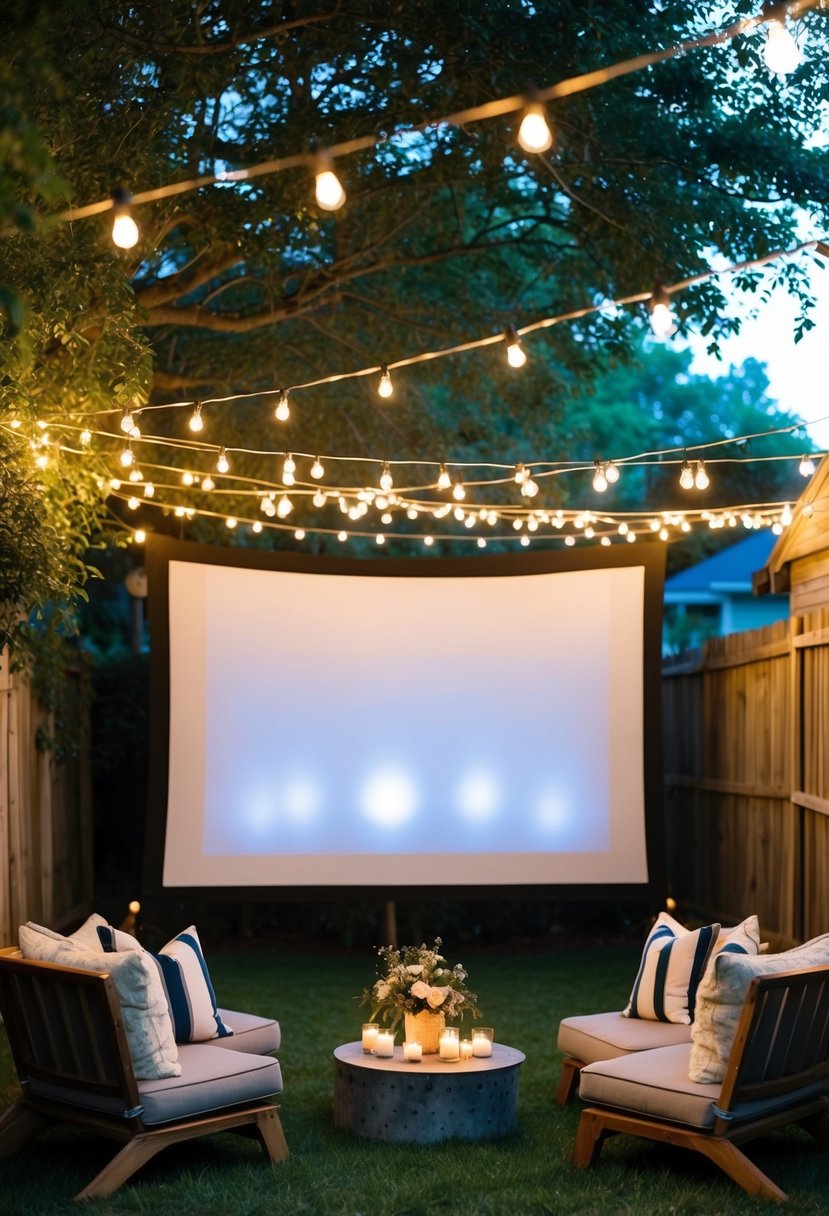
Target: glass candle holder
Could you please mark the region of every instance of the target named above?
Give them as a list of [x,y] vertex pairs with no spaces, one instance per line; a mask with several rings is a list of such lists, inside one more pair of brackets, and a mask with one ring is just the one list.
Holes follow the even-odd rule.
[[390,1031],[386,1031],[380,1030],[377,1036],[376,1055],[379,1058],[392,1058],[394,1053],[394,1034]]
[[422,1061],[422,1044],[417,1041],[410,1041],[403,1044],[403,1054],[406,1061],[414,1063]]
[[368,1054],[376,1051],[378,1033],[380,1028],[378,1023],[371,1022],[362,1024],[362,1048],[364,1052]]
[[462,1039],[459,1044],[460,1060],[469,1060],[472,1056],[472,1041],[469,1039]]
[[438,1049],[439,1059],[446,1061],[457,1061],[460,1055],[459,1044],[459,1033],[457,1027],[446,1027],[440,1034]]
[[478,1058],[486,1058],[492,1056],[493,1048],[494,1032],[493,1028],[483,1027],[472,1030],[472,1056]]

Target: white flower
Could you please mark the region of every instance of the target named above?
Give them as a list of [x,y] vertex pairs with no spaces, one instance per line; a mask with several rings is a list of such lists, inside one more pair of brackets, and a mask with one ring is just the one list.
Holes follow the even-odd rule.
[[423,965],[409,965],[407,968],[408,973],[414,976],[418,976],[422,975],[423,971]]
[[389,995],[391,990],[389,984],[384,981],[378,981],[375,987],[375,995],[377,1000],[385,1000]]
[[428,984],[421,980],[417,980],[411,987],[411,995],[416,998],[421,999],[427,999],[431,990]]
[[448,986],[442,987],[430,987],[426,999],[428,1004],[431,1008],[436,1009],[442,1005],[446,998],[450,990]]

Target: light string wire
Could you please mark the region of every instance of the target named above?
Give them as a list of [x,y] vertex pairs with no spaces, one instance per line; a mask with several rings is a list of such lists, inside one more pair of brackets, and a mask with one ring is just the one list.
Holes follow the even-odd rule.
[[[785,4],[765,6],[759,14],[733,23],[721,31],[709,33],[657,51],[648,52],[620,62],[566,79],[542,89],[533,89],[531,99],[526,93],[494,100],[440,117],[397,128],[391,136],[365,135],[327,146],[324,152],[333,159],[371,149],[392,139],[407,136],[434,126],[460,126],[503,116],[524,109],[530,101],[544,103],[581,93],[663,62],[682,57],[696,50],[722,45],[783,15],[796,19],[812,8],[822,6],[823,0],[792,0]],[[191,192],[211,185],[243,182],[295,168],[313,166],[317,159],[316,152],[303,152],[261,162],[244,168],[204,175],[131,194],[130,205],[140,205]],[[110,211],[118,202],[111,197],[87,205],[69,207],[58,214],[57,219],[68,222],[84,219]]]

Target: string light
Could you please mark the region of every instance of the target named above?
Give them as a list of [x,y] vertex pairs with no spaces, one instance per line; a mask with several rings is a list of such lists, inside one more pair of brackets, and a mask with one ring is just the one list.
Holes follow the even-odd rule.
[[327,495],[320,490],[317,490],[313,496],[312,501],[313,505],[318,509],[324,507],[327,501]]
[[141,482],[143,479],[143,474],[137,466],[133,466],[130,471],[129,476],[130,482]]
[[146,482],[144,486],[144,496],[149,499],[153,498],[155,494],[155,485],[151,482]]
[[694,484],[696,489],[701,490],[708,488],[710,480],[706,470],[704,461],[700,460],[697,465],[694,477]]
[[130,194],[121,188],[112,192],[113,225],[111,234],[113,242],[117,247],[125,250],[133,248],[139,240],[139,232],[138,227],[131,213]]
[[123,467],[128,468],[133,464],[134,456],[131,446],[131,441],[128,440],[126,445],[120,455],[120,463]]
[[221,474],[226,474],[230,468],[230,462],[224,445],[221,449],[217,459],[216,465],[217,471]]
[[659,286],[652,292],[648,304],[651,327],[655,336],[662,338],[671,336],[676,330],[676,323],[671,307],[669,294],[664,287]]
[[811,477],[815,471],[815,465],[813,460],[809,455],[804,454],[801,459],[798,468],[799,474],[805,478]]
[[284,422],[288,420],[290,416],[290,409],[288,401],[288,391],[284,389],[280,391],[276,407],[274,413],[275,419],[280,422]]
[[204,492],[209,492],[215,489],[215,483],[212,477],[209,474],[202,478],[201,487]]
[[620,478],[620,470],[617,464],[611,460],[605,464],[605,477],[608,484],[614,484],[618,482]]
[[781,9],[781,15],[770,16],[766,24],[766,40],[763,50],[763,60],[770,71],[779,75],[789,75],[799,66],[801,59],[800,51],[791,33],[787,27],[785,12],[779,4],[769,7]]
[[296,464],[291,454],[287,453],[282,466],[281,479],[284,485],[291,486],[295,484],[295,480]]
[[305,529],[299,528],[294,531],[294,536],[297,541],[301,541],[305,539],[306,534]]
[[348,533],[343,530],[338,533],[338,539],[341,543],[347,541],[348,537]]
[[434,539],[431,535],[427,535],[423,537],[423,542],[426,547],[433,547]]
[[258,534],[262,532],[263,525],[260,520],[255,520],[251,526],[252,533]]
[[225,521],[226,526],[230,531],[236,528],[238,524],[238,520],[232,516],[228,516]]
[[126,434],[131,434],[135,426],[135,422],[132,413],[129,408],[124,408],[120,423],[120,430]]
[[466,491],[460,478],[458,477],[455,481],[453,486],[452,493],[453,498],[457,501],[463,501],[466,496]]
[[134,532],[133,537],[135,543],[139,544],[143,544],[146,540],[146,533],[144,529],[139,529]]
[[386,399],[391,397],[394,390],[390,374],[387,365],[383,364],[381,368],[381,374],[377,389],[378,395],[382,398]]
[[450,488],[452,483],[451,478],[447,470],[446,465],[442,463],[440,466],[439,473],[437,480],[437,488],[440,490],[445,490]]
[[519,336],[514,328],[509,328],[505,335],[505,340],[507,344],[507,360],[510,366],[516,369],[523,367],[527,361],[527,356]]
[[133,496],[128,499],[127,505],[130,510],[136,510],[140,504],[140,500],[136,497]]
[[595,469],[592,481],[593,490],[597,492],[604,492],[608,489],[608,484],[603,465],[598,459],[594,463]]
[[201,402],[196,402],[188,424],[191,431],[195,433],[201,433],[204,427],[204,422],[202,416],[202,406]]
[[679,479],[679,483],[680,487],[686,490],[694,488],[694,472],[687,459],[683,461]]
[[[91,444],[92,438],[91,432],[86,428],[81,431],[79,438],[80,442],[83,446],[87,446]],[[17,421],[18,420],[13,420],[12,425]]]
[[345,191],[333,167],[333,161],[329,153],[318,153],[315,170],[315,195],[317,204],[322,210],[333,211],[340,209],[346,201]]
[[310,475],[313,479],[317,480],[321,479],[324,475],[325,470],[318,456],[316,456],[310,470]]
[[280,498],[276,506],[276,514],[281,518],[286,518],[289,513],[293,510],[293,504],[289,497],[283,494]]
[[393,488],[393,479],[390,470],[388,461],[384,461],[383,467],[379,481],[380,488],[387,493]]
[[544,106],[539,103],[531,103],[525,110],[519,128],[517,137],[520,145],[525,152],[538,154],[545,152],[552,146],[553,138]]

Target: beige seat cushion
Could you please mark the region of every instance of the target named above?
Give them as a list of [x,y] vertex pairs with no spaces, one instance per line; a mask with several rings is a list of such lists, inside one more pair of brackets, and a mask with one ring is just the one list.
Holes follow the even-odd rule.
[[586,1063],[615,1058],[658,1047],[690,1043],[691,1028],[686,1025],[650,1020],[626,1018],[618,1011],[569,1017],[561,1021],[558,1034],[558,1047],[562,1052]]
[[224,1038],[207,1040],[206,1045],[215,1045],[224,1049],[262,1055],[267,1055],[279,1050],[281,1040],[281,1032],[279,1022],[274,1019],[245,1013],[225,1010],[220,1008],[218,1013],[224,1024],[234,1026],[234,1035]]
[[[711,1128],[716,1117],[714,1109],[720,1096],[721,1086],[694,1082],[688,1076],[690,1044],[666,1047],[590,1064],[581,1071],[579,1093],[582,1100],[591,1104],[608,1106],[640,1115],[703,1129]],[[768,1100],[739,1104],[734,1111],[734,1122],[740,1122],[784,1109],[822,1091],[822,1081]]]

